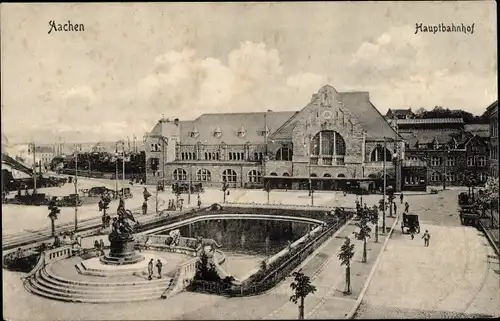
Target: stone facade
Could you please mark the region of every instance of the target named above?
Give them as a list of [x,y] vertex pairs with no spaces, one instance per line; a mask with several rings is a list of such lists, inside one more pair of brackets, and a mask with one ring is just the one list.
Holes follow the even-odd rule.
[[[147,183],[152,184],[162,180],[167,184],[182,182],[201,183],[206,186],[220,186],[225,178],[231,187],[240,188],[263,187],[263,177],[278,176],[289,176],[299,178],[306,178],[310,176],[356,178],[380,176],[383,168],[383,158],[382,137],[387,137],[386,164],[387,174],[393,178],[395,173],[392,157],[396,150],[394,140],[400,140],[399,136],[369,101],[369,94],[365,92],[349,93],[340,93],[330,86],[323,86],[312,98],[309,104],[298,112],[278,112],[234,114],[205,114],[190,122],[161,120],[147,136],[146,147],[146,165]],[[397,150],[404,154],[404,144],[400,144]]]
[[493,177],[498,178],[499,171],[498,162],[499,153],[498,146],[498,101],[495,102],[486,109],[489,115],[490,140],[489,138],[490,150],[489,161],[490,171],[490,175]]

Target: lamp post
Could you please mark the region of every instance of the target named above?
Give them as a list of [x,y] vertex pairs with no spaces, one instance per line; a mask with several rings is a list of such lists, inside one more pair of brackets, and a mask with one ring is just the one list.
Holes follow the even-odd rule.
[[35,194],[37,189],[36,184],[37,186],[37,179],[36,174],[37,176],[36,169],[36,147],[34,142],[32,143],[30,143],[28,147],[28,154],[30,150],[31,149],[33,156],[33,179],[34,185],[33,190],[33,194]]
[[386,232],[386,224],[385,220],[386,216],[386,154],[387,142],[385,136],[383,144],[384,143],[383,148],[384,146],[383,155],[383,201],[384,199],[383,206],[383,227],[382,225],[384,236]]
[[118,154],[119,156],[118,150],[118,146],[119,142],[116,142],[115,147],[115,158],[116,156],[115,163],[115,193],[114,198],[117,199],[118,197],[118,178],[119,180],[118,173],[118,163],[119,159]]
[[189,183],[188,200],[188,205],[190,205],[191,201],[191,197],[192,181],[192,164],[189,164]]
[[447,157],[444,158],[444,162],[443,179],[443,190],[446,190],[446,186],[447,172],[447,164],[449,157],[450,151],[448,150],[443,154]]
[[125,145],[124,141],[121,141],[122,149],[122,196],[124,199],[125,181]]
[[81,145],[77,144],[76,146],[75,144],[75,177],[74,182],[76,198],[75,199],[74,222],[74,230],[76,233],[78,226],[78,204],[79,200],[78,189],[78,154],[81,149]]

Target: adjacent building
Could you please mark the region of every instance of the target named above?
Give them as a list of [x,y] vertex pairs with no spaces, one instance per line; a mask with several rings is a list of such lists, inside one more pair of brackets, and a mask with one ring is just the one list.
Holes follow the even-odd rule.
[[490,150],[489,159],[490,175],[493,177],[498,178],[499,171],[498,162],[499,153],[498,146],[498,101],[496,101],[487,108],[487,112],[489,117],[489,130],[490,134],[489,141],[489,146]]
[[407,108],[409,109],[389,109],[385,116],[387,120],[407,119],[411,119],[415,118],[415,115],[411,109],[412,108]]
[[405,146],[401,137],[372,104],[368,92],[339,92],[328,84],[312,95],[311,101],[299,111],[277,111],[221,114],[204,114],[191,121],[161,119],[146,136],[146,175],[148,184],[154,184],[160,181],[170,184],[176,182],[188,182],[219,186],[225,181],[232,187],[245,188],[262,188],[266,180],[277,186],[295,189],[306,189],[310,180],[317,189],[335,189],[348,180],[368,178],[381,178],[385,162],[387,179],[397,185],[401,178],[400,159],[404,158]]

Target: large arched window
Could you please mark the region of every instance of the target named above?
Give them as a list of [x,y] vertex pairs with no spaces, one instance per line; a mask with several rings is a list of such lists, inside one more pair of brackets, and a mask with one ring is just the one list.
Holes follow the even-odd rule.
[[292,149],[291,149],[287,147],[282,147],[278,149],[276,153],[276,157],[275,160],[280,161],[292,161],[293,152]]
[[337,177],[340,178],[345,178],[345,175],[343,174],[338,174]]
[[[370,157],[370,161],[375,162],[379,162],[384,161],[384,147],[382,146],[377,146],[371,153]],[[392,160],[392,156],[390,151],[386,148],[385,149],[385,159],[388,163],[389,162]]]
[[187,175],[185,170],[181,168],[177,168],[179,169],[175,169],[173,173],[173,177],[174,181],[185,181]]
[[288,177],[291,175],[287,172],[285,172],[281,175],[284,177]]
[[252,183],[261,183],[261,173],[258,171],[254,169],[254,170],[249,171],[248,176],[248,181]]
[[211,172],[209,170],[205,169],[199,169],[197,172],[197,180],[200,181],[211,181]]
[[327,173],[326,173],[322,176],[325,177],[331,177],[331,174]]
[[[312,158],[320,160],[321,164],[326,165],[344,165],[344,157],[346,153],[346,147],[345,142],[342,136],[336,132],[328,130],[323,130],[325,131],[321,131],[315,135],[311,142],[310,149],[310,154]],[[313,163],[317,163],[314,160]]]
[[231,182],[237,182],[237,175],[235,171],[231,169],[227,169],[223,171],[222,176],[223,181],[230,183]]
[[317,177],[317,174],[313,173],[312,174],[311,172],[310,177]]
[[278,176],[277,173],[273,172],[269,174],[271,175],[269,176]]

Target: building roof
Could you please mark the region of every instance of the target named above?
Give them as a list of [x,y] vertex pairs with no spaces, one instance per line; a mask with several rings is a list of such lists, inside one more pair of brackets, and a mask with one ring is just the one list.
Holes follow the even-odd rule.
[[[337,94],[339,99],[344,107],[352,116],[358,120],[362,128],[366,130],[367,134],[367,138],[394,137],[398,135],[397,133],[390,125],[387,121],[373,105],[369,100],[369,96],[367,92],[338,92]],[[292,137],[292,133],[299,120],[300,112],[296,114],[280,127],[275,133],[271,135],[270,139],[289,139]]]
[[485,109],[488,111],[490,111],[496,108],[497,110],[498,108],[498,100],[494,102]]
[[[284,123],[297,113],[295,112],[277,112],[269,111],[267,112],[233,113],[224,113],[204,114],[191,121],[184,121],[180,122],[180,135],[182,144],[193,145],[199,142],[209,145],[221,144],[223,142],[230,145],[244,144],[248,142],[255,144],[264,144],[266,128],[267,127],[268,136],[275,131]],[[217,131],[221,131],[221,136],[217,137],[213,134]],[[197,132],[196,135],[192,135],[193,132]]]
[[36,146],[36,153],[54,153],[54,146]]
[[464,129],[465,131],[469,132],[474,135],[478,135],[480,137],[485,138],[489,138],[490,134],[489,124],[465,124]]
[[423,118],[421,119],[397,119],[396,121],[398,125],[408,125],[427,124],[462,124],[464,123],[463,118]]
[[395,117],[400,116],[414,115],[414,114],[410,108],[406,109],[389,109],[386,114],[386,117],[390,116],[388,115],[397,116]]
[[435,141],[439,144],[446,144],[450,143],[455,139],[457,143],[461,140],[462,136],[460,131],[443,131],[435,130],[437,131],[417,132],[409,132],[401,133],[401,135],[409,145],[409,148],[415,148],[417,143],[420,144],[431,144],[435,142]]
[[30,168],[24,164],[13,158],[3,153],[2,154],[2,164],[6,164],[7,165],[13,169],[21,172],[26,174],[30,176],[33,175],[33,169]]

